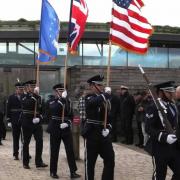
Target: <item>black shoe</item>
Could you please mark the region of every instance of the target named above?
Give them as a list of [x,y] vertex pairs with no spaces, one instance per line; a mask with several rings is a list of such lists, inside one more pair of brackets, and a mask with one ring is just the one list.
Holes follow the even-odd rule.
[[30,166],[28,165],[23,165],[23,168],[26,169],[30,169]]
[[19,160],[19,159],[18,155],[15,155],[14,158],[14,160]]
[[40,163],[42,164],[38,164],[37,163],[36,168],[43,168],[48,167],[48,165],[44,163]]
[[71,174],[71,178],[80,178],[82,176],[80,175],[75,172],[74,172],[72,173]]
[[55,173],[50,173],[50,176],[55,179],[59,179],[59,176]]
[[1,141],[0,144],[1,145],[3,145]]

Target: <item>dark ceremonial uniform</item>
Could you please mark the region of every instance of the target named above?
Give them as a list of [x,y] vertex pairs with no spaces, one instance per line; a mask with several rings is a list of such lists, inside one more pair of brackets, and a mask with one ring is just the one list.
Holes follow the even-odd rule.
[[1,141],[3,138],[3,124],[4,126],[3,118],[4,116],[2,112],[0,110],[0,145],[3,145]]
[[22,96],[15,94],[13,94],[9,96],[7,103],[7,120],[9,124],[9,121],[12,125],[13,144],[13,156],[18,159],[19,151],[19,139],[20,141],[21,128],[20,117],[22,110],[21,98]]
[[[35,140],[36,142],[36,146],[35,161],[36,167],[44,167],[48,166],[44,164],[42,160],[43,140],[43,131],[41,123],[42,120],[41,115],[41,98],[40,96],[33,93],[29,93],[29,91],[22,99],[22,114],[21,118],[23,134],[23,142],[24,140],[23,147],[23,164],[25,168],[29,169],[29,146],[32,135],[34,135]],[[35,117],[40,118],[40,120],[37,124],[33,123],[33,118]],[[36,105],[36,116],[34,113],[35,107]]]
[[[180,178],[180,151],[177,147],[177,141],[171,144],[168,143],[167,138],[169,134],[165,129],[163,123],[159,117],[157,109],[153,103],[147,108],[146,117],[146,131],[150,136],[150,138],[152,142],[152,154],[154,169],[153,176],[152,180],[165,180],[167,171],[167,165],[172,170],[174,174],[172,179],[175,180],[179,180]],[[166,109],[167,113],[167,117],[172,127],[175,131],[178,129],[177,122],[177,109],[174,103],[168,100],[165,101],[161,100],[162,104]],[[160,83],[160,87],[164,87],[164,85]]]
[[[72,113],[70,105],[70,101],[66,98],[58,97],[60,98],[56,98],[49,103],[49,119],[50,119],[47,131],[50,133],[50,174],[52,177],[57,176],[57,169],[59,153],[61,141],[62,140],[64,144],[66,152],[67,159],[71,175],[72,177],[77,169],[73,149],[73,142],[71,130],[71,127]],[[63,122],[68,124],[68,127],[61,129],[60,126]],[[63,106],[65,107],[64,110],[64,120],[62,123],[62,118]]]
[[[85,99],[86,113],[86,122],[85,127],[84,136],[86,140],[85,161],[85,179],[88,180],[94,180],[94,171],[95,165],[98,155],[100,155],[103,159],[104,167],[102,176],[102,180],[113,180],[114,176],[114,168],[115,164],[114,159],[114,152],[110,136],[108,134],[105,138],[102,134],[105,112],[105,101],[107,102],[108,106],[108,114],[107,116],[109,116],[110,108],[110,95],[106,93],[102,93],[98,95],[97,94],[93,94],[87,95]],[[94,81],[101,81],[104,79],[100,76],[94,76],[86,82],[90,83]],[[107,117],[107,129],[111,130],[111,125],[109,121],[109,118]]]

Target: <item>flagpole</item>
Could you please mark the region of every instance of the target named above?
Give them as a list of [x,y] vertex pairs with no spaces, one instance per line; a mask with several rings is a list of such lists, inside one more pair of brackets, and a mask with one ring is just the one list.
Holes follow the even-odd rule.
[[69,22],[68,30],[67,41],[67,51],[64,63],[64,88],[66,88],[67,78],[67,65],[69,50],[69,45],[68,41],[70,33],[71,22],[72,8],[73,0],[71,0],[70,7]]
[[[107,72],[107,81],[106,84],[108,88],[110,84],[110,76],[111,62],[111,55],[112,43],[110,39],[109,41],[109,46],[108,57]],[[107,123],[107,115],[108,111],[107,113],[108,109],[108,101],[106,101],[105,104],[105,109],[104,124],[104,129],[106,129]],[[110,29],[110,37],[111,35],[111,27]],[[113,8],[113,2],[112,4],[112,10]]]
[[[67,65],[69,50],[69,45],[68,40],[70,33],[71,22],[72,8],[73,0],[71,0],[70,7],[69,22],[68,30],[67,41],[67,45],[66,43],[67,47],[67,51],[66,56],[64,62],[64,89],[66,89],[67,79]],[[64,117],[65,105],[63,105],[62,118],[62,122],[64,122]]]

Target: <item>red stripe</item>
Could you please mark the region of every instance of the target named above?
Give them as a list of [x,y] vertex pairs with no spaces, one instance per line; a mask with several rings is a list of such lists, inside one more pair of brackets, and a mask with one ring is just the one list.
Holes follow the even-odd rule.
[[129,20],[129,16],[135,19],[136,19],[141,22],[146,24],[150,24],[149,23],[145,17],[141,16],[135,12],[131,10],[129,10],[127,11],[128,15],[126,15],[122,14],[120,10],[118,11],[114,9],[112,10],[112,14],[115,14],[113,15],[120,19],[126,19],[127,23]]
[[126,22],[131,26],[131,28],[135,30],[143,33],[150,34],[152,33],[152,29],[147,29],[137,25],[138,24],[134,24],[131,22],[129,22],[128,16],[125,15],[120,13],[115,10],[113,10],[112,14],[117,18]]
[[147,38],[143,38],[135,35],[122,26],[118,26],[118,25],[112,23],[112,29],[116,30],[117,31],[121,32],[130,38],[134,40],[139,43],[144,43],[142,44],[147,43]]
[[138,20],[141,22],[148,24],[149,24],[149,23],[146,18],[137,13],[136,12],[129,9],[128,10],[128,16],[129,16]]
[[116,44],[122,47],[123,49],[134,52],[141,54],[145,54],[147,52],[147,48],[138,48],[134,46],[132,46],[132,45],[127,43],[121,39],[118,38],[112,35],[111,37],[112,43]]
[[[141,7],[145,6],[144,5],[143,1],[141,0],[136,0],[137,2],[140,6]],[[134,3],[134,1],[131,2]]]

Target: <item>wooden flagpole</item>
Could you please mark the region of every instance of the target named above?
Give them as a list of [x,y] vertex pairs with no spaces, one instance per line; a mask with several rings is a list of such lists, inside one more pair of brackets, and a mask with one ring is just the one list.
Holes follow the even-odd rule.
[[[39,87],[40,79],[39,81],[40,77],[39,79],[39,60],[37,60],[36,63],[37,64],[36,69],[36,87],[40,88]],[[37,111],[37,99],[35,103],[34,114],[34,119],[36,117]]]
[[[69,23],[68,31],[67,42],[67,51],[66,56],[64,62],[64,89],[66,89],[67,79],[67,65],[68,59],[69,49],[69,45],[68,41],[70,34],[71,21],[72,9],[73,0],[71,0],[70,7]],[[63,105],[62,118],[62,122],[64,122],[64,117],[65,105]]]
[[[106,84],[108,88],[110,84],[110,74],[111,60],[111,48],[112,44],[110,40],[109,42],[109,49],[108,58],[107,73],[107,83]],[[104,128],[105,130],[107,125],[107,121],[108,107],[108,101],[106,101],[105,104],[105,111],[104,124]]]
[[[110,84],[110,74],[111,60],[111,53],[112,43],[110,39],[109,41],[109,47],[108,58],[107,73],[107,83],[106,84],[108,88]],[[108,101],[106,101],[105,104],[105,110],[104,125],[104,129],[106,129],[107,124],[107,120],[108,106]],[[113,9],[113,2],[112,4],[112,11]],[[111,34],[111,28],[110,30],[110,36]]]

